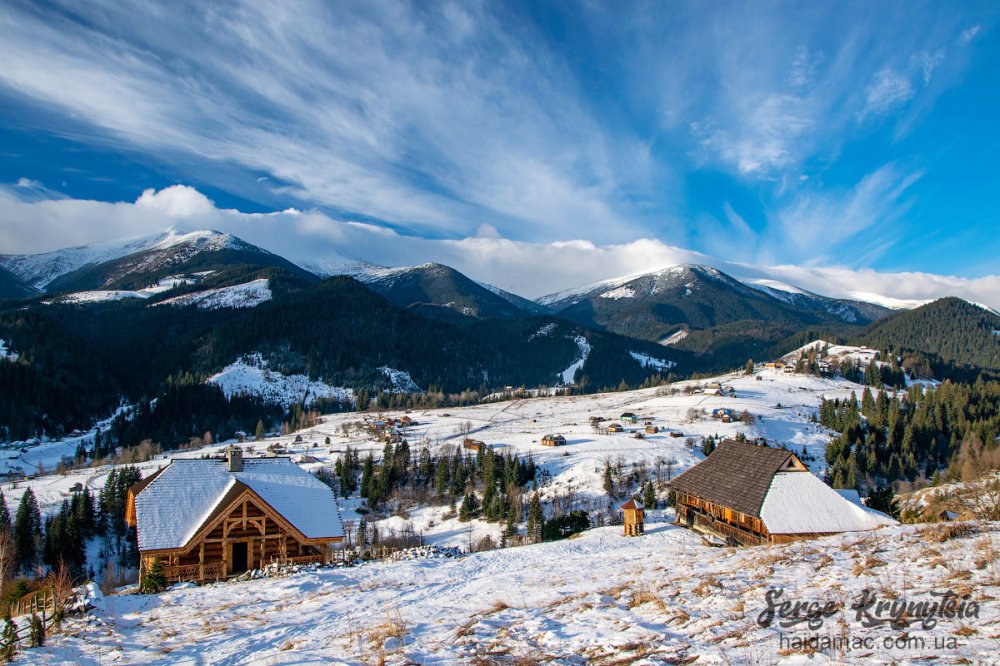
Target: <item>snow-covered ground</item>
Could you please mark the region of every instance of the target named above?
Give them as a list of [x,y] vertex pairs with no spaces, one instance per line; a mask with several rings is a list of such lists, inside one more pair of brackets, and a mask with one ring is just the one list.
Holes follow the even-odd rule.
[[0,339],[0,360],[4,360],[15,361],[19,358],[19,354],[10,349],[10,346],[7,341]]
[[[662,663],[699,656],[699,663],[869,663],[918,661],[919,654],[960,655],[985,664],[996,652],[997,606],[982,597],[987,586],[999,583],[995,554],[981,567],[976,563],[999,549],[997,525],[979,524],[982,534],[938,543],[928,541],[919,528],[897,527],[781,547],[732,550],[707,547],[694,533],[669,526],[670,511],[653,510],[644,537],[625,539],[616,528],[597,528],[569,541],[473,554],[465,558],[370,564],[356,568],[305,572],[295,576],[173,591],[157,597],[109,596],[106,613],[91,622],[71,620],[64,635],[51,638],[46,648],[21,657],[33,663],[360,663],[377,661],[383,649],[388,663],[463,663],[523,659],[562,663]],[[465,434],[533,459],[540,469],[540,497],[548,507],[555,499],[589,510],[605,510],[609,501],[601,478],[605,463],[672,477],[702,459],[700,441],[705,435],[732,436],[739,432],[789,445],[817,472],[824,468],[823,450],[831,432],[809,420],[823,398],[845,397],[862,387],[845,381],[758,369],[754,375],[730,374],[716,380],[735,389],[735,397],[713,396],[700,390],[711,379],[629,392],[516,400],[458,408],[410,411],[417,424],[405,431],[414,453],[425,446],[435,453],[460,444]],[[791,599],[844,601],[870,586],[880,594],[926,594],[965,586],[982,599],[981,618],[908,633],[928,639],[930,647],[822,652],[810,658],[801,650],[779,646],[779,636],[899,637],[900,630],[863,628],[848,612],[816,632],[757,626],[767,589],[780,586]],[[327,414],[317,426],[286,436],[242,444],[248,456],[259,455],[273,442],[316,461],[302,464],[309,471],[332,464],[348,445],[379,458],[383,445],[344,425],[360,423],[361,414]],[[413,506],[386,518],[367,515],[383,535],[419,532],[429,544],[467,548],[487,535],[499,542],[500,525],[481,521],[459,522],[446,506]],[[45,511],[55,511],[76,482],[98,491],[110,469],[99,466],[2,485],[12,512],[26,487],[32,487]],[[661,429],[638,440],[629,433],[607,434],[589,425],[591,415],[616,420],[624,411],[651,422]],[[709,416],[716,406],[753,414],[753,423],[724,423]],[[53,449],[73,453],[75,439],[9,452],[23,459]],[[346,528],[357,526],[360,499],[339,500]],[[168,457],[196,457],[221,450],[228,442],[172,454]],[[544,447],[538,442],[546,432],[566,436],[566,447]],[[169,462],[164,456],[139,465],[144,477]],[[959,640],[958,648],[933,650],[934,637]]]
[[840,362],[846,361],[855,362],[860,362],[862,366],[868,366],[877,354],[878,350],[865,347],[832,344],[821,340],[817,340],[801,347],[786,355],[783,359],[794,363],[803,354],[814,350],[823,352],[823,359],[829,361],[836,360]]
[[266,362],[258,355],[248,355],[227,366],[220,372],[209,378],[208,382],[219,385],[227,397],[241,394],[261,397],[267,402],[288,407],[298,402],[303,402],[307,405],[317,398],[329,398],[344,402],[354,403],[353,389],[333,386],[321,381],[313,380],[302,374],[285,375],[268,368]]
[[[626,473],[643,469],[650,475],[674,476],[703,458],[700,447],[703,436],[731,437],[740,432],[789,446],[818,474],[825,468],[824,450],[832,431],[810,421],[822,398],[848,397],[853,390],[860,396],[862,387],[844,380],[783,373],[774,369],[759,369],[754,375],[730,374],[715,379],[737,391],[734,397],[713,396],[698,389],[713,380],[682,382],[662,387],[627,392],[526,399],[456,408],[416,410],[408,414],[419,424],[405,430],[412,452],[426,446],[435,456],[446,446],[460,446],[466,426],[473,437],[523,456],[530,455],[540,468],[540,495],[545,503],[572,495],[574,504],[586,510],[605,510],[608,502],[602,475],[605,462],[620,463]],[[327,414],[317,426],[266,441],[284,446],[292,455],[307,454],[318,461],[303,465],[310,470],[333,464],[347,445],[380,458],[384,444],[342,427],[363,420],[359,413]],[[321,387],[310,385],[306,376],[284,377],[245,359],[214,378],[231,394],[240,390],[268,392],[276,399],[297,400],[307,393],[320,396]],[[414,507],[405,519],[395,516],[383,520],[382,528],[399,533],[408,530],[422,533],[429,543],[468,547],[470,526],[447,518],[450,506]],[[55,510],[77,482],[100,489],[108,468],[90,468],[2,485],[9,507],[14,511],[25,486],[33,487],[44,510]],[[29,475],[34,473],[39,459],[50,472],[63,456],[72,456],[80,439],[92,439],[93,432],[32,447],[21,453],[17,448],[0,450],[0,465],[19,466]],[[618,435],[594,429],[588,422],[591,415],[616,420],[624,412],[635,412],[641,420]],[[207,448],[173,453],[139,465],[144,476],[167,464],[169,457],[193,457],[223,450],[224,442]],[[749,412],[754,418],[753,424],[725,423],[710,417],[716,407],[728,407],[736,413]],[[475,522],[474,541],[487,534],[499,540],[500,525]],[[566,436],[567,447],[545,447],[539,441],[548,433]],[[344,520],[357,524],[356,500],[342,503]],[[661,431],[637,440],[630,431],[642,430],[647,419]],[[264,443],[247,442],[247,455],[261,455]],[[326,386],[327,396],[347,390]]]
[[562,384],[571,384],[575,383],[575,374],[585,363],[591,351],[591,346],[585,337],[579,335],[574,338],[580,352],[580,357],[559,375]]
[[154,305],[168,305],[176,307],[195,305],[200,309],[241,308],[247,308],[254,307],[272,299],[268,278],[264,278],[237,285],[212,289],[208,289],[168,299]]
[[408,372],[392,368],[388,366],[383,366],[378,369],[390,380],[394,392],[418,392],[422,389],[417,385]]
[[[355,567],[302,572],[288,577],[182,588],[156,596],[134,595],[104,597],[103,609],[89,618],[68,620],[63,634],[51,636],[43,649],[22,653],[19,663],[346,664],[470,664],[474,663],[641,664],[829,664],[996,663],[1000,608],[989,592],[999,582],[995,554],[1000,546],[999,525],[982,522],[973,533],[942,541],[926,528],[903,526],[770,548],[709,548],[692,532],[664,524],[652,525],[641,538],[624,538],[619,528],[599,528],[567,541],[476,553],[462,558],[373,563]],[[960,618],[941,618],[934,627],[865,626],[851,607],[867,588],[881,600],[933,601],[935,593],[969,594]],[[781,616],[768,622],[768,593],[772,600],[832,604],[820,627],[783,626]],[[844,646],[815,649],[800,644],[811,639]]]
[[676,362],[659,359],[649,356],[649,355],[637,352],[629,352],[630,356],[641,364],[645,368],[653,368],[660,371],[666,371],[675,366]]
[[93,303],[115,301],[132,298],[139,299],[146,299],[192,282],[196,282],[215,271],[204,271],[190,274],[168,276],[158,280],[155,284],[137,290],[95,290],[76,292],[62,296],[50,301],[45,301],[46,304],[58,303],[63,304],[70,304]]

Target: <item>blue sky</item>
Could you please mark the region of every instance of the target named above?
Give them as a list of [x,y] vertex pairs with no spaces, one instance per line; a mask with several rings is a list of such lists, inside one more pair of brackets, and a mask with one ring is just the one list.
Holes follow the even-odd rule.
[[[639,3],[415,3],[379,1],[362,3],[158,3],[99,1],[85,3],[1,2],[0,11],[0,180],[6,196],[28,204],[54,200],[134,202],[144,190],[190,185],[220,208],[257,213],[294,209],[317,212],[313,225],[355,223],[393,230],[402,237],[449,241],[480,237],[549,245],[580,240],[602,247],[648,239],[729,262],[937,273],[975,278],[992,274],[1000,244],[998,78],[997,4],[993,2]],[[0,220],[0,253],[42,250],[121,234],[124,228],[85,215],[30,235],[9,214]]]

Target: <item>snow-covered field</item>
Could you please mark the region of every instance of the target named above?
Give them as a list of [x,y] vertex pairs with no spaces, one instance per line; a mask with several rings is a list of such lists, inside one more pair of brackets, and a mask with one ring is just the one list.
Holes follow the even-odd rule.
[[[861,386],[842,380],[790,374],[774,369],[760,369],[752,377],[734,373],[716,379],[736,391],[735,397],[713,396],[697,389],[713,380],[675,383],[667,387],[616,393],[538,398],[433,410],[415,410],[409,414],[418,424],[405,431],[413,453],[425,446],[434,454],[461,443],[465,431],[492,446],[504,447],[523,456],[530,454],[544,475],[539,495],[546,501],[570,495],[581,508],[607,507],[602,474],[606,460],[629,469],[644,469],[651,478],[658,472],[672,477],[703,458],[700,447],[703,436],[731,437],[740,432],[789,446],[817,473],[825,467],[824,450],[831,432],[809,420],[823,398],[847,397],[853,390],[860,396]],[[332,464],[348,445],[380,458],[383,444],[353,432],[346,435],[342,426],[363,420],[358,413],[324,415],[320,425],[260,443],[246,442],[247,455],[262,454],[266,445],[280,444],[293,455],[307,454],[318,461],[304,465],[309,470]],[[245,360],[213,378],[231,395],[242,390],[271,391],[275,399],[294,400],[306,395],[336,395],[337,387],[313,386],[306,377],[284,377]],[[34,488],[43,509],[55,510],[76,482],[99,489],[109,469],[101,466],[3,484],[3,492],[13,512],[26,485]],[[450,507],[423,507],[410,511],[407,519],[396,516],[384,519],[382,527],[395,532],[421,531],[429,543],[468,547],[469,525],[444,518]],[[22,453],[18,448],[0,449],[0,465],[20,468],[32,475],[39,460],[50,472],[63,456],[72,456],[79,441],[92,439],[93,431],[71,438],[28,448]],[[590,416],[602,416],[614,423],[623,412],[635,412],[640,418],[638,425],[626,424],[626,432],[615,434],[595,430],[589,423]],[[169,454],[139,465],[145,476],[168,463],[169,457],[195,457],[224,448],[225,442],[211,447]],[[725,423],[710,416],[716,407],[726,407],[736,413],[749,412],[754,418],[753,424]],[[476,522],[474,539],[488,534],[499,540],[500,525]],[[569,445],[549,448],[539,443],[544,434],[563,434]],[[354,511],[355,501],[343,505],[344,521],[355,522],[362,516]],[[643,431],[647,419],[661,431],[635,439],[633,431]]]
[[[976,534],[936,543],[919,528],[903,526],[780,547],[731,550],[707,547],[696,534],[669,525],[671,511],[651,510],[644,537],[623,538],[616,527],[597,528],[568,541],[477,553],[463,558],[374,563],[356,567],[303,572],[290,577],[180,589],[158,596],[119,595],[106,598],[105,609],[88,619],[69,621],[65,634],[51,638],[46,648],[21,656],[22,663],[377,663],[384,655],[386,663],[681,663],[698,656],[698,663],[921,663],[925,654],[989,664],[998,651],[997,571],[1000,525],[979,523]],[[417,424],[405,432],[414,452],[426,445],[433,454],[470,436],[533,458],[542,472],[542,501],[569,497],[581,508],[607,507],[602,475],[605,462],[675,475],[701,459],[701,437],[745,434],[787,444],[820,472],[829,431],[808,420],[822,398],[845,397],[862,387],[845,381],[760,369],[753,375],[732,374],[716,380],[737,390],[735,397],[714,396],[700,390],[710,379],[630,392],[517,400],[465,407],[410,412]],[[979,619],[943,620],[935,629],[864,628],[849,610],[827,620],[821,629],[761,627],[756,623],[770,588],[782,588],[790,600],[848,602],[868,586],[887,599],[896,594],[927,598],[930,591],[969,590],[981,607]],[[308,470],[331,464],[348,445],[380,457],[383,445],[343,425],[361,422],[362,414],[326,415],[318,426],[287,436],[243,444],[248,455],[261,454],[272,442],[285,446],[296,460],[305,453],[317,461],[302,464]],[[500,525],[476,521],[464,524],[449,516],[450,506],[418,506],[377,521],[381,533],[420,532],[429,544],[466,548],[488,534],[499,542]],[[99,466],[2,485],[12,512],[25,487],[32,487],[45,511],[55,510],[77,482],[99,490],[109,470]],[[641,420],[630,430],[643,430],[647,420],[661,428],[655,435],[606,434],[589,425],[591,415],[615,421],[623,412],[635,412]],[[871,638],[873,647],[813,651],[779,642],[781,637]],[[710,417],[716,406],[753,414],[753,423],[723,423]],[[75,449],[73,439],[9,453],[24,459],[51,448]],[[339,501],[348,529],[360,519],[358,499]],[[567,446],[546,448],[538,443],[546,433],[565,435]],[[885,648],[883,640],[901,636],[920,637],[926,642]],[[226,442],[202,449],[171,453],[172,457],[195,457],[224,448]],[[169,461],[163,457],[138,465],[146,476]],[[958,641],[950,647],[935,647],[934,639]]]
[[[942,541],[928,528],[904,526],[771,548],[724,549],[708,547],[691,531],[663,524],[652,526],[643,537],[625,538],[616,527],[595,529],[567,541],[483,552],[461,558],[372,563],[356,567],[301,572],[288,577],[179,589],[156,596],[132,595],[106,597],[102,609],[89,618],[68,620],[64,634],[51,637],[44,648],[23,654],[19,663],[52,664],[110,663],[235,664],[457,664],[506,663],[612,664],[789,664],[996,663],[1000,610],[993,596],[999,581],[995,552],[1000,548],[1000,524],[981,523],[973,533]],[[960,618],[941,618],[934,627],[865,626],[851,607],[867,588],[881,600],[932,601],[935,593],[969,594]],[[781,626],[781,616],[767,624],[768,594],[781,589],[779,601],[832,603],[821,626]],[[818,650],[803,641],[823,641]]]

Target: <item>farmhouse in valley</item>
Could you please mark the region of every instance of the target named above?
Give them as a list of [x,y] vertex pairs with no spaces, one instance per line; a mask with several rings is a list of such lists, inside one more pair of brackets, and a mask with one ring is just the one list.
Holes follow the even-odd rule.
[[141,571],[148,571],[157,560],[162,561],[168,581],[189,580],[202,581],[220,579],[274,562],[327,562],[328,546],[343,541],[344,529],[333,490],[286,457],[244,458],[239,448],[231,447],[225,459],[175,459],[167,466],[133,486],[129,492],[125,521],[136,527]]
[[851,501],[829,487],[809,471],[791,451],[726,439],[703,461],[674,478],[667,484],[676,494],[677,524],[717,535],[729,541],[745,545],[785,542],[845,532],[869,530],[897,523],[890,516]]

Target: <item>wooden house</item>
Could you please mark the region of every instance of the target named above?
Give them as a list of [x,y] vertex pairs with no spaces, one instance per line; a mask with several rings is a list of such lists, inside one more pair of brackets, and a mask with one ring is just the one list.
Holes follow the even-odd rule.
[[615,433],[620,433],[624,431],[623,425],[616,423],[612,423],[607,426],[606,432],[610,434]]
[[620,416],[620,420],[624,422],[637,423],[639,417],[635,413],[629,412],[625,412]]
[[483,441],[467,438],[463,440],[463,448],[477,452],[482,449],[486,447],[485,443]]
[[704,460],[671,480],[668,485],[675,492],[677,524],[719,536],[732,543],[747,545],[785,542],[845,532],[868,530],[897,523],[891,517],[850,501],[836,492],[811,473],[793,453],[786,450],[726,439]]
[[623,513],[624,531],[624,536],[639,536],[644,533],[644,506],[634,498],[632,498],[620,507]]
[[196,581],[217,580],[274,562],[326,563],[330,546],[344,540],[344,529],[333,490],[287,458],[244,458],[240,449],[231,447],[225,459],[178,459],[130,488],[125,520],[137,530],[141,572],[148,571],[158,559],[163,564],[168,581]]
[[559,446],[566,445],[567,442],[564,436],[560,435],[546,435],[541,439],[541,444],[547,446]]
[[649,434],[656,434],[659,432],[659,428],[657,426],[653,425],[647,425],[645,429],[645,432]]

